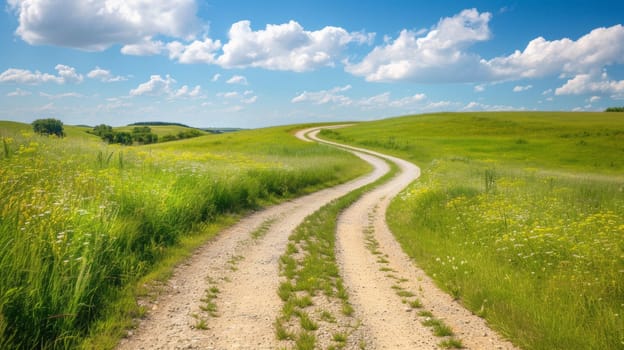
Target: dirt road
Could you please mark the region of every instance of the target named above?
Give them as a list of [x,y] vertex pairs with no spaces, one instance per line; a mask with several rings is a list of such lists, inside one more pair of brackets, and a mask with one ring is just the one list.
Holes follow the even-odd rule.
[[[421,325],[422,317],[404,305],[406,293],[414,293],[422,302],[424,308],[452,327],[456,335],[466,347],[477,349],[512,349],[512,345],[499,339],[485,324],[482,319],[473,315],[436,288],[428,277],[403,253],[385,224],[385,211],[391,198],[420,175],[419,169],[412,164],[399,159],[364,150],[350,148],[356,155],[373,165],[374,169],[371,173],[348,183],[324,190],[254,213],[223,232],[216,238],[196,252],[191,259],[176,269],[161,297],[152,303],[146,318],[119,344],[118,349],[275,349],[279,347],[273,325],[282,303],[276,292],[279,283],[278,260],[285,248],[291,233],[306,217],[330,201],[379,178],[390,169],[384,159],[398,164],[402,170],[397,177],[367,194],[342,214],[338,224],[337,253],[343,277],[357,316],[371,333],[372,343],[367,345],[367,349],[425,349],[436,348],[441,339],[433,336],[430,329]],[[297,137],[303,138],[310,130],[298,132]],[[377,242],[376,249],[371,249],[371,242]],[[310,132],[310,138],[315,139],[316,132]],[[397,293],[398,289],[404,291],[401,298]]]

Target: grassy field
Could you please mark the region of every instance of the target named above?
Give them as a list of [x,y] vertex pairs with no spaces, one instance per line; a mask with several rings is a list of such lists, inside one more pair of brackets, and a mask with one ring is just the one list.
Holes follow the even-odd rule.
[[0,348],[71,348],[79,346],[98,348],[104,346],[92,337],[84,344],[85,336],[119,330],[119,323],[128,322],[121,314],[124,308],[138,312],[132,298],[125,298],[138,281],[195,236],[204,238],[231,221],[228,217],[316,189],[345,181],[367,171],[369,167],[351,155],[325,146],[307,143],[294,139],[292,126],[210,136],[147,146],[120,146],[103,144],[98,137],[86,133],[87,128],[66,126],[67,138],[34,136],[29,125],[0,121],[0,136],[3,148],[0,154],[0,300]]
[[405,250],[446,290],[522,348],[529,349],[624,349],[624,113],[450,113],[394,118],[321,133],[326,138],[371,148],[408,159],[423,167],[423,176],[394,200],[388,213],[389,224]]

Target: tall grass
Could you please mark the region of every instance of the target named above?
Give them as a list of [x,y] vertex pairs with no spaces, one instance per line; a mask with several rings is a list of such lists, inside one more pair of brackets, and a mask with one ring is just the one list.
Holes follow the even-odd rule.
[[484,113],[480,114],[448,114],[399,118],[333,131],[325,136],[376,148],[417,162],[423,169],[423,176],[393,200],[388,213],[389,225],[407,253],[419,263],[438,284],[520,346],[527,349],[615,349],[624,347],[624,180],[621,176],[624,147],[624,118],[620,115],[555,113]]
[[[0,134],[4,148],[0,156],[0,316],[0,348],[72,348],[79,344],[94,322],[110,311],[118,292],[149,271],[154,264],[167,256],[168,249],[203,223],[214,221],[230,213],[238,213],[351,178],[366,170],[355,157],[326,147],[296,141],[287,128],[270,129],[225,136],[208,136],[160,147],[115,147],[103,145],[95,138],[72,129],[64,139],[41,137],[27,131],[28,126],[4,124]],[[293,145],[293,153],[271,151],[270,143]]]

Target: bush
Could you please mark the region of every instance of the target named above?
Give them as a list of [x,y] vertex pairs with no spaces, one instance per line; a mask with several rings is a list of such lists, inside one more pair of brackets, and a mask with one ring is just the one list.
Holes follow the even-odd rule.
[[605,112],[624,112],[624,107],[610,107],[606,109]]
[[59,137],[64,137],[65,135],[63,127],[63,123],[60,120],[51,118],[41,119],[35,120],[32,124],[34,132],[43,135],[55,135]]

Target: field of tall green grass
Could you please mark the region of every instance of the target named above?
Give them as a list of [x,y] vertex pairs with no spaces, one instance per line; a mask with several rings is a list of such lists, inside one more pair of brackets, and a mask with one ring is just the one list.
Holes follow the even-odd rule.
[[97,137],[86,133],[88,128],[66,126],[66,138],[44,137],[33,134],[30,125],[8,122],[0,122],[0,271],[0,348],[64,349],[83,346],[84,338],[94,333],[93,326],[114,313],[121,294],[148,273],[187,237],[196,234],[222,218],[248,211],[323,187],[346,181],[367,171],[368,167],[352,155],[329,147],[296,140],[292,134],[294,127],[280,127],[218,135],[209,135],[187,140],[146,146],[128,146],[106,145]]
[[324,138],[371,148],[411,160],[423,169],[422,177],[399,195],[392,203],[387,215],[390,226],[406,252],[444,289],[518,345],[525,349],[624,349],[624,113],[528,113],[457,113],[411,116],[359,124],[348,128],[321,132]]

